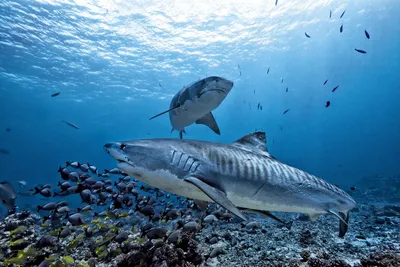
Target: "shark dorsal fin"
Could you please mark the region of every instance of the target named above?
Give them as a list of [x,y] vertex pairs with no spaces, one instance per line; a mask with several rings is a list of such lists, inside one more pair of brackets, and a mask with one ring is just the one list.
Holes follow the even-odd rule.
[[254,132],[244,136],[233,143],[233,145],[239,146],[248,149],[254,150],[258,150],[264,152],[268,152],[267,148],[266,147],[266,136],[265,132]]

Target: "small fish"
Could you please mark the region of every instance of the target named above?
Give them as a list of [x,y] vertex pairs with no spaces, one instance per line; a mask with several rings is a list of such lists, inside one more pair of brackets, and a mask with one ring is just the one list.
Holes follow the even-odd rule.
[[344,10],[340,17],[341,19],[343,17],[346,12],[346,10]]
[[365,35],[367,39],[370,39],[370,35],[365,29]]
[[305,31],[305,36],[308,38],[310,38],[310,34],[309,36]]
[[327,80],[323,83],[323,85],[327,85],[325,84],[329,81]]
[[334,92],[338,89],[339,85],[337,86],[331,90],[333,91],[331,92]]
[[286,92],[288,92],[288,86],[286,89]]
[[343,23],[340,28],[340,33],[344,32],[343,31]]
[[325,106],[327,109],[330,105],[330,101],[327,101],[325,105]]
[[260,109],[260,103],[258,103],[257,109]]
[[332,16],[332,11],[330,9],[330,13],[329,18],[333,17]]
[[11,130],[11,128],[6,128],[6,132],[10,132]]
[[159,83],[158,83],[161,88],[163,86]]
[[357,188],[353,186],[349,188],[351,189],[349,190],[355,191],[356,189]]
[[2,202],[6,207],[12,209],[13,207],[14,209],[16,196],[17,196],[13,187],[9,182],[5,181],[1,182],[0,183],[0,199]]
[[55,92],[57,93],[53,93],[51,96],[51,97],[55,97],[61,94],[60,93],[60,92]]
[[283,114],[285,114],[291,109],[288,109],[284,111]]
[[2,148],[0,148],[0,154],[7,155],[9,155],[11,153],[7,150]]
[[27,182],[25,181],[17,181],[17,184],[21,187],[25,187],[27,184]]
[[278,2],[278,0],[275,1],[275,6],[277,6]]
[[366,54],[367,52],[363,50],[357,49],[354,50],[362,54]]
[[255,88],[253,92],[255,95]]
[[281,78],[281,83],[283,83],[283,78]]
[[64,120],[61,121],[68,125],[76,129],[79,129],[79,127],[75,124],[68,122]]
[[267,73],[268,75],[270,71],[270,67],[268,67]]
[[74,226],[78,226],[84,224],[84,217],[83,215],[79,213],[75,213],[75,214],[68,216],[68,213],[66,217],[70,223]]

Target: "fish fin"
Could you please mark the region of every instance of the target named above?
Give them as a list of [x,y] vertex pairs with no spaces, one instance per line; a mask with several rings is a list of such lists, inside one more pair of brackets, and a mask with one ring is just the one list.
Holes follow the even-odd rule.
[[313,214],[308,214],[308,215],[311,220],[311,221],[315,221],[321,214],[320,213],[317,213]]
[[217,134],[220,135],[220,130],[214,117],[212,113],[210,112],[204,116],[196,121],[195,123],[198,124],[202,124],[207,126],[211,129]]
[[9,182],[5,181],[1,182],[0,183],[5,189],[11,193],[12,193],[14,199],[16,196],[16,195],[15,191],[13,187]]
[[340,212],[338,213],[341,219],[340,221],[339,228],[339,237],[342,238],[344,237],[348,230],[349,216],[349,212],[343,213],[345,212]]
[[[327,210],[327,212],[337,217],[341,222],[342,223],[346,225],[347,227],[348,225],[346,221],[346,214],[342,213],[340,214],[332,210]],[[339,227],[342,228],[342,226]]]
[[292,226],[293,222],[292,221],[288,222],[283,221],[271,213],[272,212],[260,210],[244,209],[240,209],[240,208],[238,209],[244,212],[250,212],[258,214],[269,217],[270,218],[282,224],[287,228],[290,230]]
[[232,143],[232,145],[244,150],[250,151],[252,152],[261,154],[272,159],[277,159],[270,154],[269,154],[268,150],[266,146],[266,136],[265,132],[259,131],[257,131],[244,136],[241,138]]
[[201,211],[203,211],[207,210],[208,206],[208,202],[199,200],[194,200],[195,204],[198,206]]
[[151,120],[164,114],[174,110],[180,107],[180,105],[178,105],[174,107],[160,113],[150,118],[149,120]]
[[242,214],[236,206],[227,198],[225,193],[220,190],[215,188],[204,182],[198,178],[193,176],[189,176],[189,177],[184,178],[184,181],[188,182],[194,185],[198,188],[203,192],[215,202],[235,215],[245,221],[247,221],[246,217]]

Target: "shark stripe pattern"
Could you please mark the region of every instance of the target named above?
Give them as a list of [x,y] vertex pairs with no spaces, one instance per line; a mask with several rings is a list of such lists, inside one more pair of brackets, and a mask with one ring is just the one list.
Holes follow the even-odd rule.
[[271,217],[277,219],[269,211],[294,212],[300,212],[308,214],[313,220],[322,214],[328,213],[340,218],[340,229],[339,236],[343,237],[347,231],[350,210],[355,207],[356,203],[347,193],[335,186],[306,172],[283,163],[270,155],[266,147],[266,137],[264,132],[256,132],[245,136],[231,144],[225,144],[191,140],[169,139],[151,139],[109,143],[104,146],[107,152],[118,161],[118,167],[130,175],[157,188],[200,201],[215,202],[230,211],[241,219],[247,220],[239,209],[254,211],[261,211]]

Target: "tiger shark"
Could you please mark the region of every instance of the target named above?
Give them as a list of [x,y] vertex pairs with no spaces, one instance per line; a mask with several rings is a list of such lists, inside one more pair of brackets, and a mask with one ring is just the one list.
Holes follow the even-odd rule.
[[150,118],[151,120],[168,112],[172,128],[171,132],[175,130],[179,131],[180,139],[182,139],[182,133],[185,133],[185,127],[193,124],[193,123],[206,125],[216,133],[220,135],[220,130],[212,113],[210,113],[219,106],[233,87],[233,82],[218,76],[211,76],[193,83],[183,88],[177,92],[171,101],[169,109]]
[[348,194],[336,186],[294,167],[284,164],[271,155],[266,148],[266,137],[265,132],[253,132],[230,144],[218,143],[194,140],[170,139],[151,139],[109,143],[104,145],[105,151],[118,161],[117,165],[121,170],[154,187],[179,195],[199,201],[215,202],[243,220],[247,220],[243,212],[248,211],[263,212],[273,218],[278,219],[269,212],[273,211],[306,213],[313,221],[321,214],[332,214],[339,218],[339,237],[344,237],[348,229],[349,212],[357,204]]

